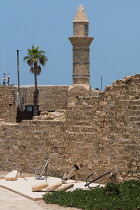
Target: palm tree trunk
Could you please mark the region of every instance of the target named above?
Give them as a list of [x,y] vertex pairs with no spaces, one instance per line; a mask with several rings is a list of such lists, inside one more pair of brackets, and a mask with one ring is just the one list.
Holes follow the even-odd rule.
[[38,74],[34,73],[34,79],[35,85],[34,98],[34,116],[38,116],[38,94],[39,92],[37,86],[37,75]]

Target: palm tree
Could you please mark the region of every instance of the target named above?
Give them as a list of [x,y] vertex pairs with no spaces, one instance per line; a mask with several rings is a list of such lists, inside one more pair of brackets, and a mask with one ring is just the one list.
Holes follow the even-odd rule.
[[37,116],[38,114],[38,94],[39,92],[37,86],[37,74],[38,76],[41,72],[41,66],[39,65],[45,66],[46,63],[48,59],[47,58],[44,54],[45,54],[45,51],[40,51],[39,48],[40,48],[39,46],[35,48],[33,44],[32,47],[32,48],[27,50],[27,56],[26,56],[22,59],[25,61],[27,61],[27,63],[30,67],[30,72],[34,74],[34,82],[35,86],[34,97],[34,116]]

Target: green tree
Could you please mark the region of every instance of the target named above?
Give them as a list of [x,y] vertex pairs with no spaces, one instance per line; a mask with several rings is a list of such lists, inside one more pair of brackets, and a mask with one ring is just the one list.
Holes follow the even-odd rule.
[[39,48],[40,48],[39,46],[35,48],[33,44],[32,47],[32,48],[27,50],[27,56],[26,56],[22,59],[27,62],[27,63],[30,67],[30,72],[34,74],[34,82],[35,86],[34,97],[34,116],[37,116],[38,114],[38,95],[39,93],[37,85],[37,74],[38,76],[41,72],[41,66],[39,65],[45,66],[46,63],[48,59],[47,58],[44,54],[45,54],[45,51],[40,51]]

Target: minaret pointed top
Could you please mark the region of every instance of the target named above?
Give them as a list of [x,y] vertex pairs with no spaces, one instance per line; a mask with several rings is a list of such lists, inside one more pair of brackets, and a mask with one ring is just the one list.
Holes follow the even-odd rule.
[[85,12],[84,9],[83,5],[79,5],[76,16],[73,22],[89,22]]

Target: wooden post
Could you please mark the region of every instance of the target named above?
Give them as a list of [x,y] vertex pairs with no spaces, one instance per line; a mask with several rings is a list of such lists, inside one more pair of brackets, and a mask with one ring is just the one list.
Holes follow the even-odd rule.
[[78,178],[78,174],[76,169],[75,174],[75,180],[77,184]]

